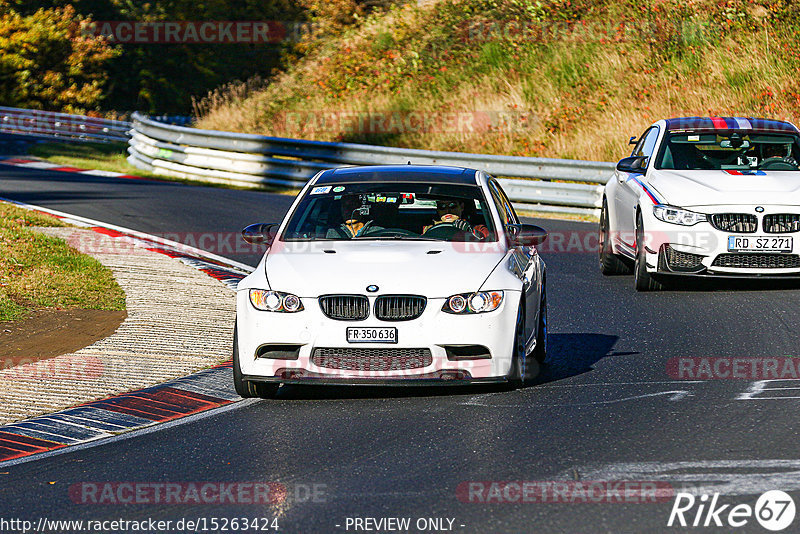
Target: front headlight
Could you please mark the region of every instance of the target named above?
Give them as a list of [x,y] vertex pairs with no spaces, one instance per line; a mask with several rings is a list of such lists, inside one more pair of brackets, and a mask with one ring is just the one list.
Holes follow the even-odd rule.
[[669,206],[659,205],[655,205],[653,209],[654,216],[658,219],[665,222],[675,224],[687,226],[691,226],[701,222],[705,222],[708,220],[707,215]]
[[442,308],[442,311],[454,314],[472,314],[490,312],[495,310],[499,307],[503,300],[503,291],[485,291],[481,292],[456,294],[448,298]]
[[250,289],[249,296],[251,303],[257,310],[287,313],[301,312],[304,308],[298,296],[292,294],[274,291],[255,289]]

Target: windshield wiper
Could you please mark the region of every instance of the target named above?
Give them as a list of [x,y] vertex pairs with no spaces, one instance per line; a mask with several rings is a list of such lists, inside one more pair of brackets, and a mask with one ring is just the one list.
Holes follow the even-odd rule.
[[442,242],[441,239],[432,238],[428,238],[421,236],[417,237],[404,235],[388,236],[372,236],[367,235],[363,236],[358,236],[351,238],[354,240],[397,240],[420,241],[433,241]]

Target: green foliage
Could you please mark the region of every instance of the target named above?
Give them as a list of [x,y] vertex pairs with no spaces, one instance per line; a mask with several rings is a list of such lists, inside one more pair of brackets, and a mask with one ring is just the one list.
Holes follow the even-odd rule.
[[[339,31],[318,40],[295,58],[287,73],[244,98],[234,91],[228,100],[222,94],[198,122],[203,127],[335,141],[353,141],[419,148],[612,161],[625,149],[624,141],[657,119],[670,116],[728,114],[800,119],[800,0],[493,0],[441,0],[418,5],[414,2],[340,22]],[[428,131],[353,131],[333,125],[288,129],[283,118],[287,112],[380,114],[388,112],[419,113],[435,118],[450,112],[484,112],[511,117],[511,128],[501,122],[477,131],[441,128]],[[337,18],[333,6],[327,16]]]
[[7,203],[0,203],[0,321],[14,320],[24,316],[29,310],[44,307],[62,307],[92,309],[125,310],[125,297],[110,271],[96,260],[69,247],[63,240],[49,237],[31,230],[30,226],[64,226],[59,220],[36,212],[22,209]]
[[128,0],[0,0],[0,104],[65,111],[108,110],[187,114],[191,111],[192,97],[205,95],[209,91],[232,80],[249,78],[257,75],[268,77],[281,67],[281,53],[292,43],[180,44],[115,44],[81,32],[81,24],[90,21],[256,21],[303,22],[307,14],[297,0],[204,0],[158,0],[150,2],[137,2]]
[[38,109],[53,109],[69,111],[77,111],[97,108],[102,99],[105,80],[105,70],[109,61],[120,53],[103,39],[81,34],[79,24],[83,20],[70,5],[48,9],[41,8],[29,14],[21,14],[7,1],[0,4],[0,101],[5,105]]
[[494,41],[483,44],[481,51],[481,58],[483,62],[492,67],[498,68],[504,65],[508,60],[508,55],[506,49],[501,43]]
[[374,51],[379,52],[390,50],[395,44],[395,40],[391,33],[387,32],[382,32],[377,35],[374,44]]
[[[105,106],[112,109],[138,110],[147,112],[188,114],[191,110],[193,97],[201,96],[216,87],[237,79],[242,80],[255,76],[269,77],[280,67],[282,51],[289,43],[231,44],[124,44],[122,55],[112,63],[109,74],[111,79]],[[303,20],[304,14],[295,0],[248,0],[232,2],[227,0],[210,0],[202,2],[191,0],[176,0],[141,3],[127,0],[108,0],[114,11],[110,20],[128,20],[152,22],[165,21],[282,21]]]

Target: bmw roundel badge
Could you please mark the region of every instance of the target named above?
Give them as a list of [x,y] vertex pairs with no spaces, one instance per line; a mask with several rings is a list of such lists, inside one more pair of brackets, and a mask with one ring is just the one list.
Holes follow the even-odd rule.
[[755,208],[755,211],[758,213],[763,213],[765,211],[764,207],[760,206],[759,206]]
[[368,292],[373,293],[377,292],[379,289],[380,288],[376,285],[368,285],[366,289]]

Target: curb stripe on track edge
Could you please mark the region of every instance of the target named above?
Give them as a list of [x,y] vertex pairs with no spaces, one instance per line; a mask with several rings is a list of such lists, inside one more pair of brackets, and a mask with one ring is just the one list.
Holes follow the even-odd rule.
[[[159,423],[170,421],[230,404],[242,399],[233,391],[231,376],[231,362],[226,362],[206,370],[159,385],[88,403],[54,413],[0,426],[0,463],[95,440]],[[113,238],[135,239],[137,246],[169,256],[218,280],[234,291],[240,280],[246,276],[237,265],[226,266],[223,261],[203,257],[201,250],[194,254],[181,244],[155,240],[148,242],[139,235],[124,232],[92,220],[89,229]],[[31,160],[5,159],[2,163],[48,170],[84,173],[83,170],[51,164],[43,166]],[[54,213],[47,209],[19,202],[8,201],[19,206],[69,220],[69,214]],[[111,177],[143,179],[117,173],[107,173]],[[76,218],[77,225],[87,227],[86,218]]]

